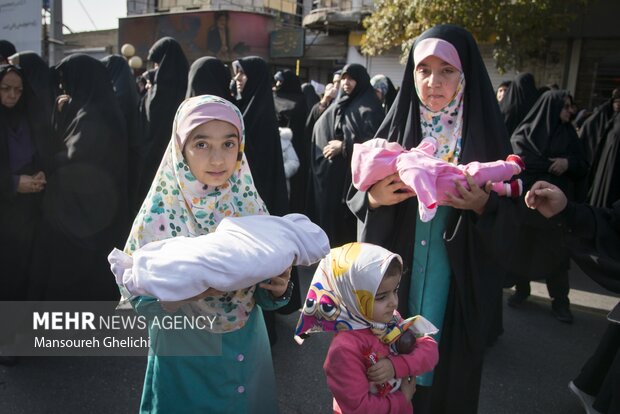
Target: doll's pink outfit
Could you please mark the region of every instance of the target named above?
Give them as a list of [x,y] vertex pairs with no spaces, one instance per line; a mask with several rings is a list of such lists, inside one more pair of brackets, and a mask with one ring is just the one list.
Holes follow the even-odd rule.
[[460,198],[455,181],[468,188],[465,172],[469,174],[479,186],[484,186],[487,181],[493,181],[492,189],[501,195],[518,197],[523,189],[520,180],[509,183],[503,183],[524,170],[524,164],[518,156],[510,155],[506,161],[474,162],[462,165],[455,165],[433,156],[436,150],[436,142],[434,138],[427,137],[417,147],[407,151],[399,144],[378,137],[361,144],[355,144],[352,156],[352,179],[354,187],[361,191],[367,191],[372,185],[391,174],[398,173],[402,182],[408,186],[418,197],[420,219],[425,223],[434,217],[437,206],[448,200],[446,192]]

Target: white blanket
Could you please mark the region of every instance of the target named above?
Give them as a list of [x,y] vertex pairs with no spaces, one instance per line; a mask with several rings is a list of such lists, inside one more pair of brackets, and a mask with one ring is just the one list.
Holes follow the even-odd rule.
[[125,289],[133,296],[150,296],[165,301],[178,301],[193,297],[211,288],[223,291],[233,291],[248,287],[281,274],[291,265],[308,265],[317,262],[329,253],[329,240],[323,230],[302,214],[290,214],[283,217],[260,215],[224,219],[213,233],[196,237],[178,237],[150,243],[137,250],[130,256],[115,248],[107,258],[118,285]]

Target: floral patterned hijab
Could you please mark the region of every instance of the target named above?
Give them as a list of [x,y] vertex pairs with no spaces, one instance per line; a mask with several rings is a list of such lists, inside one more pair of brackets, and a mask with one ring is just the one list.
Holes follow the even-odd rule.
[[[435,156],[453,164],[457,164],[461,151],[463,116],[463,98],[465,87],[465,79],[458,53],[453,45],[444,40],[435,38],[428,38],[421,41],[414,51],[414,73],[417,65],[429,56],[435,56],[450,64],[461,71],[458,87],[453,99],[443,108],[435,112],[425,106],[420,99],[419,106],[422,137],[434,137],[437,141],[437,148]],[[420,95],[417,84],[414,82],[418,98]]]
[[[395,338],[388,334],[401,324],[399,316],[396,312],[389,324],[372,321],[374,300],[377,290],[391,262],[396,259],[402,264],[400,256],[374,244],[354,242],[335,248],[321,261],[313,277],[296,330],[296,335],[302,338],[309,333],[366,329],[370,328],[374,334],[387,344]],[[429,324],[420,328],[426,333],[429,329]]]
[[[242,115],[234,105],[224,99],[210,95],[202,95],[185,100],[179,107],[174,120],[172,136],[154,180],[138,214],[135,219],[124,249],[125,253],[130,254],[147,243],[180,236],[194,237],[212,232],[223,218],[260,214],[269,214],[255,187],[244,152],[245,133]],[[225,184],[219,187],[210,187],[199,182],[193,175],[183,155],[183,145],[190,134],[196,127],[212,120],[219,120],[228,122],[236,127],[239,132],[240,141],[237,168]],[[238,291],[226,293],[223,301],[219,296],[209,297],[193,304],[194,310],[206,314],[217,316],[213,331],[225,332],[242,328],[254,305],[253,295],[255,286]]]

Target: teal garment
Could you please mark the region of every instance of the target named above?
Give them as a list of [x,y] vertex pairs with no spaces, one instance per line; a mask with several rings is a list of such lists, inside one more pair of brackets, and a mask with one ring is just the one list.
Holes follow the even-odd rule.
[[[439,333],[434,336],[435,340],[439,343],[446,308],[451,276],[451,271],[443,236],[450,207],[439,206],[435,216],[431,221],[423,223],[417,215],[416,222],[414,251],[408,307],[412,315],[422,315],[435,325],[439,329]],[[433,381],[433,372],[429,372],[417,378],[417,384],[424,386],[431,386]]]
[[[233,332],[222,334],[210,334],[221,339],[221,351],[215,356],[163,356],[149,355],[148,360],[140,409],[140,413],[166,414],[171,413],[237,413],[270,414],[279,412],[277,399],[276,384],[268,336],[260,304],[267,310],[272,310],[284,306],[287,302],[271,300],[264,289],[257,289],[254,296],[257,301],[244,327]],[[162,338],[154,338],[149,331],[151,342]],[[178,335],[172,342],[179,340]],[[140,312],[139,305],[135,309]]]

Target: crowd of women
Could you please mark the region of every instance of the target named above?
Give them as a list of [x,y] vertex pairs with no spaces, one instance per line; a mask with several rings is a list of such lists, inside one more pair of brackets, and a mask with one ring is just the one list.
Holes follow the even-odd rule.
[[[303,85],[290,69],[273,74],[265,60],[251,55],[227,64],[213,57],[202,57],[190,65],[176,39],[165,37],[153,44],[148,59],[154,65],[136,81],[122,56],[110,56],[100,61],[82,54],[68,56],[52,69],[34,52],[18,52],[5,40],[0,51],[0,157],[0,219],[3,229],[0,267],[8,271],[0,281],[0,300],[113,300],[120,297],[106,259],[113,247],[126,245],[128,254],[148,242],[173,237],[207,234],[227,215],[304,213],[325,230],[333,248],[355,240],[377,244],[403,257],[398,310],[403,316],[422,315],[438,328],[439,361],[434,370],[418,377],[413,404],[417,413],[476,413],[484,351],[502,332],[502,287],[517,285],[509,304],[518,307],[529,295],[529,280],[546,279],[556,319],[570,322],[567,234],[516,197],[503,197],[467,177],[467,186],[456,184],[459,196],[448,196],[430,222],[418,218],[418,200],[396,174],[385,177],[364,192],[352,187],[351,162],[355,145],[380,136],[409,150],[430,137],[437,143],[434,156],[452,165],[503,160],[516,153],[525,164],[520,195],[541,179],[557,185],[571,200],[586,201],[597,207],[610,207],[620,196],[618,161],[620,92],[589,114],[577,113],[571,94],[556,88],[536,88],[532,74],[521,74],[495,93],[474,38],[463,28],[445,24],[423,32],[412,46],[398,94],[390,79],[380,74],[372,77],[361,64],[347,64],[318,95],[312,83]],[[218,292],[197,299],[229,320],[222,360],[149,358],[142,404],[143,412],[155,412],[187,403],[197,408],[229,403],[248,389],[249,399],[238,402],[241,412],[272,412],[277,402],[264,326],[254,304],[261,303],[273,343],[273,310],[291,312],[300,308],[302,296],[294,269],[269,285],[230,293]],[[259,365],[258,374],[232,370],[215,381],[208,373],[224,364],[234,365],[246,359]],[[222,145],[223,163],[198,170],[200,150]],[[298,168],[287,169],[282,133],[290,134]],[[227,392],[218,382],[248,380]]]

